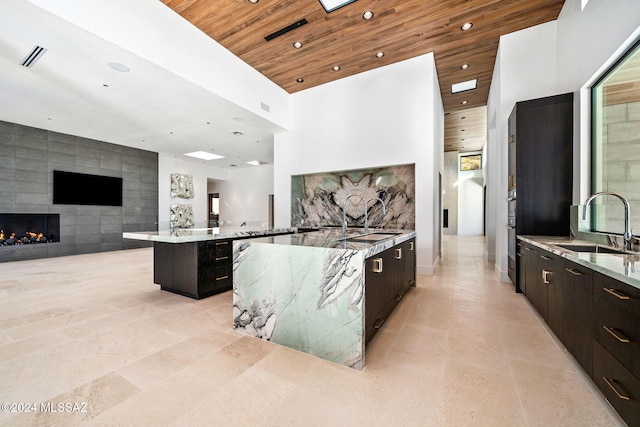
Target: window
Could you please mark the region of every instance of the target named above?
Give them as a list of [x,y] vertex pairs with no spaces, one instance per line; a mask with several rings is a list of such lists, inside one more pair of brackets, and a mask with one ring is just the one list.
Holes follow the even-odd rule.
[[[619,193],[631,202],[632,224],[640,225],[640,40],[615,64],[608,70],[592,89],[592,193],[604,191]],[[596,207],[592,209],[591,228],[597,232],[624,233],[623,204],[611,197],[600,197],[594,201]]]

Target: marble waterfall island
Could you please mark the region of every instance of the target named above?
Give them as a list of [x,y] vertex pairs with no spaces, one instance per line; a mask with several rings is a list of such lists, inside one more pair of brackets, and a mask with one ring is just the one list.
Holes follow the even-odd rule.
[[[387,251],[415,237],[415,232],[398,230],[387,238],[367,241],[341,240],[342,234],[334,229],[314,232],[235,241],[233,245],[233,308],[234,328],[245,333],[357,369],[364,368],[366,335],[365,330],[366,282],[368,262],[382,252]],[[351,235],[360,233],[349,230]],[[415,260],[413,274],[415,280]]]

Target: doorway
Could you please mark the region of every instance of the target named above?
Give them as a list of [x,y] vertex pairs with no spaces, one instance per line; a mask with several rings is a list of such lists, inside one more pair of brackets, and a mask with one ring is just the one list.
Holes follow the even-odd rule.
[[219,227],[219,211],[220,213],[219,206],[220,206],[219,193],[210,193],[208,200],[208,222],[207,227],[211,228],[214,227]]

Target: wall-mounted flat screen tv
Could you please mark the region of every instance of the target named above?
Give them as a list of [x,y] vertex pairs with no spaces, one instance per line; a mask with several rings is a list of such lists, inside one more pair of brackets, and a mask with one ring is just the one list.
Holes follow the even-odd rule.
[[113,206],[122,206],[123,184],[123,179],[118,177],[103,176],[70,172],[53,170],[53,204],[86,205]]

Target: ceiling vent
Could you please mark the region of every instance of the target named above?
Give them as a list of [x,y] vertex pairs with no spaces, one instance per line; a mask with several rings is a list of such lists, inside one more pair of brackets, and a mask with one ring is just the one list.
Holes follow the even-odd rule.
[[28,68],[34,65],[35,62],[42,57],[47,50],[46,48],[36,45],[27,55],[22,62],[21,65]]
[[299,27],[308,23],[308,21],[304,18],[300,20],[269,35],[265,36],[265,41],[269,41],[289,32]]

